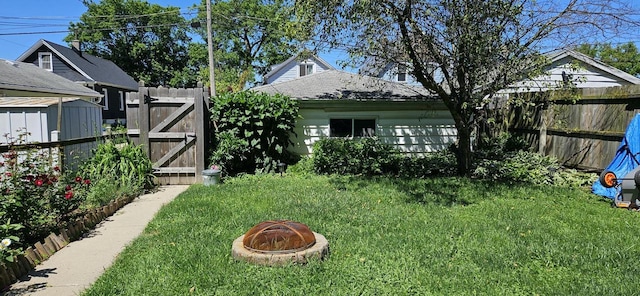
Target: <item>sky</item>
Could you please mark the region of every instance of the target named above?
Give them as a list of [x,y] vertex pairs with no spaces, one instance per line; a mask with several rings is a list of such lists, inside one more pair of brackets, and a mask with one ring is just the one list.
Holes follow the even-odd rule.
[[[66,31],[70,22],[78,22],[81,15],[87,10],[80,0],[0,0],[0,47],[0,59],[15,60],[39,40],[44,39],[59,44],[67,46],[63,39],[69,33],[41,33],[43,32]],[[201,2],[200,0],[151,0],[147,2],[167,6],[180,7],[182,13],[189,12],[190,7]],[[319,53],[320,57],[338,69],[337,61],[347,59],[346,53],[337,51],[326,53]]]

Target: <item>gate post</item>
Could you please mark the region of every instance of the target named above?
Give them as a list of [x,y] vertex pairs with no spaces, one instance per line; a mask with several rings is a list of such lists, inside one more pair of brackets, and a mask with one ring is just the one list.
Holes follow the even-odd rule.
[[202,172],[205,168],[205,164],[207,161],[205,158],[205,138],[206,140],[205,131],[205,104],[205,98],[202,86],[198,85],[200,86],[194,89],[194,110],[196,117],[195,121],[196,137],[196,150],[195,173],[195,183],[200,183],[202,180]]
[[150,118],[149,107],[150,99],[148,87],[144,87],[144,81],[140,81],[139,84],[138,96],[139,104],[138,112],[139,112],[138,116],[139,132],[140,130],[139,137],[140,145],[143,145],[143,149],[147,157],[151,156],[150,155],[149,131],[150,129]]

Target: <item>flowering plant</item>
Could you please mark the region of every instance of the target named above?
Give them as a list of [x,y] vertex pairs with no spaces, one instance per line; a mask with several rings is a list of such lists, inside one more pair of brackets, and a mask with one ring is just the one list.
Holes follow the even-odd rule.
[[[81,196],[75,193],[89,186],[90,182],[80,178],[79,182],[66,182],[69,178],[63,175],[60,168],[49,164],[50,155],[47,150],[41,150],[34,148],[24,150],[11,149],[7,152],[0,155],[0,221],[11,221],[24,227],[11,229],[11,234],[25,243],[35,242],[47,235],[51,230],[55,228],[61,216],[77,208],[82,201]],[[24,132],[19,137],[18,145],[24,143],[28,132]]]
[[19,238],[14,235],[9,234],[24,227],[19,224],[12,224],[8,219],[4,224],[0,225],[0,237],[5,237],[0,242],[0,261],[4,260],[5,261],[12,262],[15,260],[15,256],[22,253],[22,248],[9,248],[13,242],[18,242]]

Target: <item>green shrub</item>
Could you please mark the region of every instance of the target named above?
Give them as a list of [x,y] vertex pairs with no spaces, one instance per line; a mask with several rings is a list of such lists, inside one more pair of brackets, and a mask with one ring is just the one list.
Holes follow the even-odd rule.
[[529,143],[524,138],[510,134],[505,132],[500,134],[497,136],[481,142],[476,149],[474,156],[477,159],[494,159],[499,160],[503,159],[507,153],[519,151],[527,151],[529,148]]
[[398,170],[398,166],[401,155],[398,149],[382,143],[376,138],[359,138],[355,139],[341,138],[328,138],[315,141],[313,149],[313,161],[315,172],[322,174],[345,174],[370,176],[388,174],[396,174]]
[[551,185],[554,181],[554,176],[560,167],[557,159],[551,156],[544,156],[537,153],[524,151],[508,152],[504,155],[504,159],[499,160],[493,159],[485,159],[479,160],[473,173],[474,177],[485,179],[508,182],[510,183],[519,182]]
[[302,157],[298,162],[290,166],[287,170],[287,172],[295,174],[305,175],[308,174],[312,174],[315,172],[314,167],[314,162],[312,157]]
[[272,172],[276,170],[278,162],[287,162],[292,157],[286,149],[292,143],[289,138],[294,131],[295,122],[298,117],[298,106],[296,102],[288,97],[280,95],[272,95],[247,91],[246,92],[226,93],[213,98],[212,119],[216,125],[215,140],[215,148],[210,159],[210,163],[220,166],[225,174],[233,176],[241,173]]
[[457,174],[456,159],[455,155],[449,150],[442,150],[435,152],[427,153],[421,156],[412,156],[401,158],[400,162],[398,175],[405,178],[422,178],[436,176],[454,176]]

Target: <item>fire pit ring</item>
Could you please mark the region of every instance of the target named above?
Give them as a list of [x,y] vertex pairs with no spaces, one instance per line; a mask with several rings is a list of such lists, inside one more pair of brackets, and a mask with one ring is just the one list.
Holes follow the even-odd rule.
[[298,222],[287,220],[263,221],[253,227],[243,235],[234,240],[232,247],[232,255],[234,259],[261,265],[277,266],[286,265],[290,263],[305,263],[312,258],[322,259],[329,253],[329,247],[328,242],[324,236],[318,233],[312,231],[305,225]]

